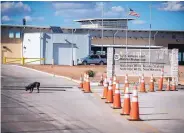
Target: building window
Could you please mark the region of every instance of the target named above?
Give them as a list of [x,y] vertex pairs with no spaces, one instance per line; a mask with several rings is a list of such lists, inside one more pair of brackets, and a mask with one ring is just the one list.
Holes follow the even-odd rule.
[[181,61],[181,52],[179,52],[178,55],[178,61]]
[[16,32],[15,37],[16,38],[20,38],[20,32]]
[[14,32],[10,31],[9,32],[9,38],[14,38]]

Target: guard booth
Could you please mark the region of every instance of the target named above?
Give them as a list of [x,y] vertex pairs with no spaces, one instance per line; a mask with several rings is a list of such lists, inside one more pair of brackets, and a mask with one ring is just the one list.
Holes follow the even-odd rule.
[[173,77],[176,79],[176,83],[178,83],[178,49],[174,49],[170,50],[166,48],[152,49],[153,48],[148,49],[136,48],[129,49],[131,48],[122,48],[108,47],[107,50],[107,78],[109,78],[113,76],[113,75],[120,76],[124,76],[127,74],[130,76],[141,76],[143,73],[145,77],[149,77],[153,74],[154,77],[160,77],[163,69],[164,73],[164,77]]

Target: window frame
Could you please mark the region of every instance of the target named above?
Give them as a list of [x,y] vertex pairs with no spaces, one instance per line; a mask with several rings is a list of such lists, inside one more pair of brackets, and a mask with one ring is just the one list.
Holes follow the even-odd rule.
[[[8,37],[11,39],[15,38],[14,31],[10,30],[8,32]],[[14,35],[12,37],[9,35]]]
[[[21,33],[18,31],[15,32],[15,37],[16,39],[20,39],[21,37]],[[17,37],[17,33],[19,33],[19,37]]]

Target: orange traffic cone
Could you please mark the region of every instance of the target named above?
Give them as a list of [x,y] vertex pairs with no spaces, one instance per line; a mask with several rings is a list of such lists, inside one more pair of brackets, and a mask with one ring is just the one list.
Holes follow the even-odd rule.
[[90,85],[89,76],[87,73],[86,78],[86,87],[84,91],[84,93],[91,93]]
[[125,94],[126,87],[129,87],[128,78],[128,74],[125,75],[125,81],[124,92]]
[[159,80],[158,87],[158,91],[162,91],[163,87],[163,77],[164,73],[162,68],[161,76]]
[[104,88],[103,95],[101,99],[106,99],[107,97],[108,90],[108,86],[107,77],[105,77],[104,82]]
[[116,84],[116,76],[114,74],[113,81],[113,87],[112,85],[113,89],[113,96],[115,94]]
[[176,82],[175,78],[173,78],[172,89],[172,91],[179,91],[177,90],[176,89]]
[[144,75],[142,74],[140,87],[140,92],[146,92],[145,86]]
[[133,91],[133,95],[131,105],[130,118],[127,120],[134,121],[140,121],[139,112],[139,107],[138,98],[138,94],[137,87],[135,86]]
[[148,91],[153,92],[154,92],[154,84],[153,77],[153,73],[150,80],[150,90]]
[[113,96],[112,83],[112,77],[109,82],[108,91],[107,98],[105,103],[113,103]]
[[129,115],[130,113],[131,106],[130,103],[130,98],[129,89],[127,86],[125,89],[124,100],[123,107],[121,115]]
[[168,81],[166,91],[170,91],[170,79],[168,77]]
[[101,78],[99,84],[99,86],[103,86],[104,78],[103,80],[103,75],[102,73]]
[[115,93],[113,103],[113,109],[120,109],[121,107],[121,103],[120,92],[119,87],[119,83],[117,80],[116,85]]

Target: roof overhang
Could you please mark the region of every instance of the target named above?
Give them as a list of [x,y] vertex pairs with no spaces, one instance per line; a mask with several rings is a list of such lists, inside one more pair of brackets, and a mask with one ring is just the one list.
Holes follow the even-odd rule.
[[101,46],[106,47],[122,47],[127,48],[125,47],[132,48],[150,48],[148,47],[153,48],[163,48],[163,46],[156,46],[142,45],[113,45],[109,44],[105,45],[93,44],[90,45],[92,46],[99,47],[103,47]]
[[[103,18],[103,21],[113,21],[126,20],[130,21],[131,20],[136,20],[133,18]],[[102,21],[102,18],[91,18],[87,19],[73,20],[76,22],[80,22],[93,21]]]

